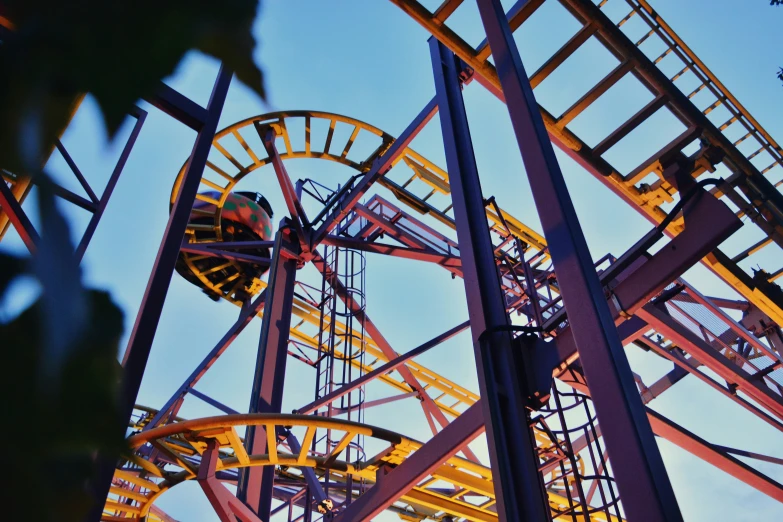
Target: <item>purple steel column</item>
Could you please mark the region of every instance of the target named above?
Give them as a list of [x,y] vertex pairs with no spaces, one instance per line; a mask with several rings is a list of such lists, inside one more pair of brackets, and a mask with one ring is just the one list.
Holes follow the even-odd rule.
[[576,343],[607,446],[623,503],[628,519],[640,521],[681,521],[682,517],[627,360],[605,298],[571,200],[504,12],[499,0],[478,0],[479,10],[530,183]]
[[501,521],[519,521],[538,522],[550,520],[549,507],[540,473],[526,408],[526,400],[519,383],[522,372],[517,371],[510,332],[501,330],[509,325],[489,231],[484,203],[458,75],[459,68],[456,56],[432,36],[430,45],[440,118],[449,176],[469,314],[493,473],[498,515]]
[[[300,251],[299,239],[284,221],[277,235],[274,248],[274,259],[270,273],[259,344],[259,348],[249,409],[249,413],[281,413],[283,391],[298,258]],[[274,480],[274,466],[247,468],[241,475],[237,496],[246,503],[264,520],[268,520],[270,515]],[[265,430],[249,425],[245,439],[245,444],[249,454],[267,453],[267,435]]]
[[[123,371],[119,409],[122,426],[118,426],[124,433],[127,421],[131,416],[147,362],[170,282],[198,189],[233,74],[221,66],[208,104],[206,120],[197,137],[174,205],[171,211],[169,219],[123,360]],[[104,501],[108,494],[115,464],[99,457],[98,472],[93,485],[94,507],[86,519],[94,522],[100,520]]]

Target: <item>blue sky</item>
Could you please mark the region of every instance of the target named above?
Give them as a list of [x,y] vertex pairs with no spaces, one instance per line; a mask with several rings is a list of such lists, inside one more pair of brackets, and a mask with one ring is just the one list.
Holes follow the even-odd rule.
[[[390,2],[362,0],[327,2],[312,0],[266,1],[254,30],[260,43],[255,58],[265,71],[269,101],[265,105],[237,81],[232,84],[220,126],[273,110],[306,109],[334,112],[364,120],[396,136],[434,95],[427,39],[429,34]],[[130,332],[165,225],[172,181],[190,151],[195,133],[142,103],[150,113],[103,220],[84,259],[84,276],[89,285],[108,289],[126,313],[126,336]],[[783,108],[780,83],[774,75],[781,62],[783,8],[769,7],[767,0],[651,0],[651,4],[776,139],[783,140]],[[467,319],[462,283],[436,267],[401,259],[369,258],[367,277],[368,313],[398,352],[405,351]],[[214,303],[176,275],[172,283],[139,398],[141,404],[159,407],[235,319],[238,309],[226,303]],[[464,92],[485,197],[495,194],[502,207],[533,228],[540,229],[505,107],[475,83]],[[686,521],[780,519],[783,506],[664,441],[659,443]],[[783,436],[691,377],[686,379],[650,405],[711,442],[782,456]],[[557,153],[593,256],[619,255],[650,229],[650,225],[572,161]],[[91,184],[103,186],[131,128],[130,120],[113,143],[106,142],[95,104],[88,97],[63,140]],[[261,322],[255,320],[208,373],[197,388],[240,411],[246,411]],[[536,89],[538,101],[557,115],[581,95],[579,84],[598,80],[616,65],[595,42],[588,42],[578,57]],[[529,74],[578,29],[554,0],[549,0],[516,36]],[[645,94],[628,81],[611,92],[611,104],[600,101],[571,125],[591,145],[643,103]],[[477,392],[477,385],[469,335],[463,334],[418,359],[421,363]],[[216,61],[193,52],[167,82],[201,104],[206,104],[217,68]],[[429,433],[417,401],[410,399],[368,412],[366,421],[423,440]],[[608,157],[621,170],[628,171],[680,132],[673,118],[660,117],[621,154]],[[196,484],[186,484],[165,495],[158,504],[181,521],[217,521]],[[312,399],[314,371],[290,359],[283,411],[288,411]],[[311,161],[286,162],[292,178],[311,177],[325,184],[337,184],[353,173],[346,169]],[[483,38],[474,3],[468,0],[448,23],[474,46]],[[419,153],[445,167],[437,117],[412,144]],[[685,276],[705,294],[732,297],[731,290],[699,265]],[[670,369],[658,359],[628,348],[633,367],[649,383]],[[284,207],[269,167],[240,187],[265,192],[280,216]],[[35,295],[34,284],[18,283],[12,296],[0,305],[0,315],[12,315]],[[65,187],[80,191],[60,157],[53,157],[48,167]],[[181,413],[189,417],[215,414],[211,408],[191,398]],[[87,225],[86,213],[66,207],[75,236]],[[761,471],[783,482],[781,466],[752,462]],[[744,228],[731,247],[741,250],[756,238]],[[22,252],[20,242],[12,230],[2,248]],[[368,387],[369,399],[390,393],[379,385]],[[780,260],[773,251],[763,259],[775,270]],[[473,445],[480,455],[485,453],[481,440]],[[606,7],[614,9],[625,2],[614,0]],[[770,178],[776,182],[783,174],[779,171]]]

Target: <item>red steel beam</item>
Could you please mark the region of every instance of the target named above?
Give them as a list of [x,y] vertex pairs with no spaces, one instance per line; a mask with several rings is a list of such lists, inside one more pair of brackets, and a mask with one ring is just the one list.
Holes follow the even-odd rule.
[[11,190],[7,185],[4,179],[0,178],[0,209],[7,219],[12,223],[20,237],[31,254],[35,254],[40,238],[35,229]]
[[363,494],[334,519],[334,522],[361,522],[371,520],[389,507],[419,482],[433,472],[456,453],[463,449],[484,430],[484,420],[480,402],[474,404],[414,453],[413,457],[406,460],[386,475],[380,475],[374,487]]
[[459,270],[458,274],[461,278],[461,261],[459,257],[442,254],[429,249],[407,248],[375,242],[371,242],[338,236],[329,235],[325,237],[322,243],[325,244],[369,252],[410,259],[434,263],[443,266],[447,268]]
[[[313,259],[313,264],[321,273],[325,274],[328,283],[333,289],[339,298],[347,304],[355,315],[365,326],[365,330],[390,361],[396,359],[399,355],[392,347],[377,327],[347,291],[335,273],[331,271],[323,259],[316,253]],[[409,369],[404,365],[399,367],[398,371],[408,385],[419,394],[425,414],[432,416],[443,429],[450,424],[444,414]],[[464,453],[469,460],[479,462],[477,457],[469,448],[465,448]]]
[[307,236],[304,230],[304,226],[308,225],[306,214],[303,207],[275,145],[276,131],[270,126],[263,128],[257,121],[254,126],[260,138],[270,159],[277,177],[282,193],[295,228],[302,252],[306,255],[310,250]]
[[354,188],[336,203],[336,207],[327,216],[324,222],[314,234],[312,241],[313,248],[341,221],[345,218],[362,197],[377,180],[391,169],[396,159],[404,153],[410,143],[434,116],[438,109],[436,99],[433,98],[384,154],[374,160],[370,169],[358,182]]
[[737,385],[740,390],[783,420],[783,399],[757,380],[753,380],[751,375],[738,365],[734,363],[691,331],[654,305],[650,304],[645,306],[636,313],[639,318],[645,321],[658,332],[675,343],[702,364],[709,368],[726,381]]
[[[286,250],[298,250],[299,244],[292,230],[284,225],[277,233],[274,250],[275,256],[269,275],[269,283],[262,324],[249,409],[249,413],[281,413],[283,389],[288,352],[288,342],[291,324],[298,256],[289,256]],[[244,501],[260,516],[267,519],[271,510],[274,476],[274,466],[247,468],[240,476],[237,496]],[[245,441],[248,454],[263,454],[269,451],[267,444],[270,439],[264,426],[248,426]]]
[[783,485],[757,471],[749,466],[689,431],[647,407],[647,414],[655,434],[667,440],[765,494],[783,503]]
[[214,438],[207,443],[207,449],[202,455],[197,477],[198,482],[221,522],[261,522],[260,518],[226,488],[215,476],[216,466],[220,461],[219,446]]
[[348,384],[297,410],[293,413],[302,414],[309,414],[349,393],[359,387],[363,386],[368,382],[388,373],[398,368],[412,358],[422,354],[434,347],[462,332],[470,327],[469,320],[462,323],[431,340],[412,350],[391,360],[368,373],[352,381]]

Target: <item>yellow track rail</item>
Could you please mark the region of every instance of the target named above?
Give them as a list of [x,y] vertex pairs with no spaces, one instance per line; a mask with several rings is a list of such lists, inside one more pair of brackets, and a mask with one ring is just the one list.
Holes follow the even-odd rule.
[[[204,418],[174,423],[136,434],[129,438],[130,448],[136,450],[148,443],[176,464],[163,469],[138,456],[134,457],[127,468],[115,471],[115,483],[123,483],[127,487],[113,487],[105,508],[103,520],[140,520],[149,514],[154,502],[173,487],[198,475],[198,466],[190,458],[204,453],[210,440],[216,440],[221,447],[221,457],[216,470],[221,471],[258,466],[279,466],[291,477],[294,469],[306,467],[322,471],[327,460],[335,481],[350,476],[370,484],[374,483],[377,469],[385,465],[398,465],[421,447],[422,443],[390,431],[358,423],[314,416],[273,414],[243,414]],[[491,469],[459,457],[453,457],[400,498],[400,502],[407,506],[406,513],[417,519],[438,518],[447,515],[478,521],[496,521],[498,515],[491,509],[495,502]],[[263,426],[267,433],[274,434],[277,427],[303,431],[302,450],[297,454],[278,451],[276,443],[269,446],[275,450],[263,455],[248,455],[236,430],[240,426]],[[389,445],[386,450],[367,461],[353,463],[337,460],[342,451],[360,435]],[[313,455],[309,449],[318,429],[331,430],[338,443],[329,455]],[[548,492],[554,514],[566,508],[568,501],[557,487]],[[449,485],[462,494],[450,496],[428,488],[437,482],[440,486]],[[463,493],[486,499],[478,505],[460,499]],[[608,521],[604,513],[594,513],[590,520]]]

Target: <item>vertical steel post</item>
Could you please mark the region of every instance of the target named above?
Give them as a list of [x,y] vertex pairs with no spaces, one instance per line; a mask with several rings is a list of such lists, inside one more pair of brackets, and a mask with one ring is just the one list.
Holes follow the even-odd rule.
[[221,67],[213,89],[207,109],[208,113],[205,123],[197,137],[171,213],[128,345],[123,358],[123,382],[122,411],[124,419],[130,418],[141,382],[170,283],[193,205],[212,144],[232,76],[231,72]]
[[477,0],[479,10],[527,173],[577,347],[607,446],[627,517],[631,520],[658,521],[681,521],[682,517],[621,343],[571,200],[504,12],[499,0]]
[[[248,413],[281,413],[288,347],[298,256],[301,250],[299,241],[285,219],[276,236],[270,273],[253,385]],[[274,475],[274,466],[247,468],[241,475],[237,496],[247,504],[264,520],[269,519],[271,509]],[[263,427],[249,426],[245,438],[245,444],[249,454],[267,453],[267,440],[276,440],[277,434],[268,435]]]
[[[195,199],[233,74],[221,66],[208,103],[206,120],[197,137],[174,205],[171,211],[169,219],[123,360],[123,371],[119,409],[122,426],[118,426],[124,433],[127,421],[131,417],[173,272]],[[92,485],[95,505],[86,520],[92,521],[100,520],[104,501],[108,494],[115,463],[99,456],[98,472]]]
[[526,400],[519,383],[521,371],[517,371],[510,332],[503,329],[509,325],[489,231],[485,208],[459,80],[460,69],[455,55],[433,37],[430,41],[430,49],[453,204],[481,394],[485,414],[488,445],[494,480],[498,515],[501,521],[521,521],[538,522],[550,519],[548,504],[540,474],[526,408]]

